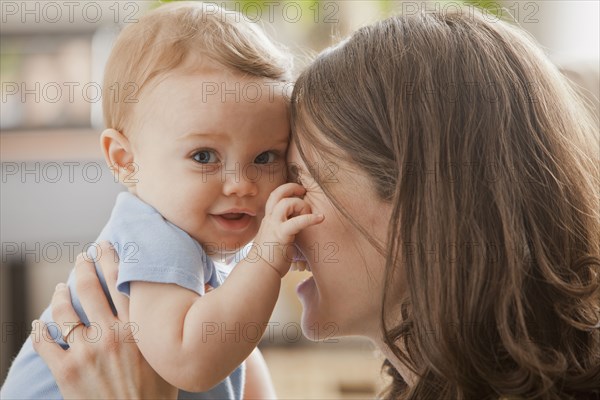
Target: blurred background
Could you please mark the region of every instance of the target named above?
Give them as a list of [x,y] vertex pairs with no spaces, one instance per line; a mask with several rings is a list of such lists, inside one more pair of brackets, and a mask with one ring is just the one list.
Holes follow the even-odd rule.
[[[135,22],[145,11],[161,4],[156,1],[2,1],[0,5],[0,96],[0,159],[1,163],[0,220],[1,250],[0,287],[2,334],[0,357],[0,383],[4,380],[11,361],[29,333],[31,320],[38,317],[49,301],[56,284],[66,279],[76,256],[93,241],[107,220],[117,193],[123,190],[105,165],[99,149],[99,134],[103,128],[101,118],[101,97],[108,94],[101,91],[103,67],[114,39],[122,27]],[[589,102],[598,116],[599,68],[599,8],[598,1],[339,1],[222,1],[215,4],[241,12],[250,20],[260,22],[268,33],[296,54],[296,73],[316,54],[361,26],[393,14],[415,12],[419,10],[449,10],[453,7],[474,5],[484,8],[491,18],[503,17],[530,32]],[[261,345],[281,398],[313,399],[372,398],[384,382],[379,373],[382,359],[367,342],[357,339],[330,339],[322,343],[309,343],[301,337],[299,326],[301,308],[294,291],[296,285],[307,273],[290,273],[286,277],[270,330]]]

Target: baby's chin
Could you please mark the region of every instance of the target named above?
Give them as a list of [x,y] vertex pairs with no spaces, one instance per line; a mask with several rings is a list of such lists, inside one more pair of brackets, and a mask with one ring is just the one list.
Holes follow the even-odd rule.
[[225,263],[229,263],[232,261],[238,262],[245,257],[250,248],[252,238],[243,243],[237,242],[228,243],[222,242],[218,244],[214,242],[205,243],[199,242],[207,255],[213,260]]

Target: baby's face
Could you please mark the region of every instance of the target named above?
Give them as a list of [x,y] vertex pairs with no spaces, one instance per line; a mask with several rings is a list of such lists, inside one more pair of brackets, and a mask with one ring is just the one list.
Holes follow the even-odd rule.
[[168,220],[184,230],[200,243],[209,254],[235,250],[251,240],[257,232],[264,214],[265,203],[272,190],[285,182],[285,162],[290,130],[287,107],[282,91],[283,84],[263,81],[251,77],[245,78],[222,71],[210,71],[192,74],[172,73],[151,88],[146,89],[135,106],[133,130],[131,137],[136,172],[133,178],[137,180],[134,190],[140,198],[154,207]]

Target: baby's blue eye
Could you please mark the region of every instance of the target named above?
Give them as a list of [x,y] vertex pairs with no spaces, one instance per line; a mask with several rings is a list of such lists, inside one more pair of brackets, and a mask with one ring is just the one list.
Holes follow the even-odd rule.
[[198,152],[193,155],[194,160],[198,162],[203,164],[210,163],[216,163],[218,160],[216,153],[213,151],[208,150],[204,150]]
[[276,155],[272,152],[271,151],[267,151],[260,154],[255,158],[254,163],[259,164],[273,163],[275,160]]

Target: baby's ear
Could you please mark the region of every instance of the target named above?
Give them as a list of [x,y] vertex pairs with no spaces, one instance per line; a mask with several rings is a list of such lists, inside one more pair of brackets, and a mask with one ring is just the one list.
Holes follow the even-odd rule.
[[128,187],[133,185],[132,179],[129,179],[136,170],[134,162],[134,157],[130,143],[127,137],[120,132],[114,129],[107,129],[102,132],[100,139],[101,148],[106,162],[117,180]]

